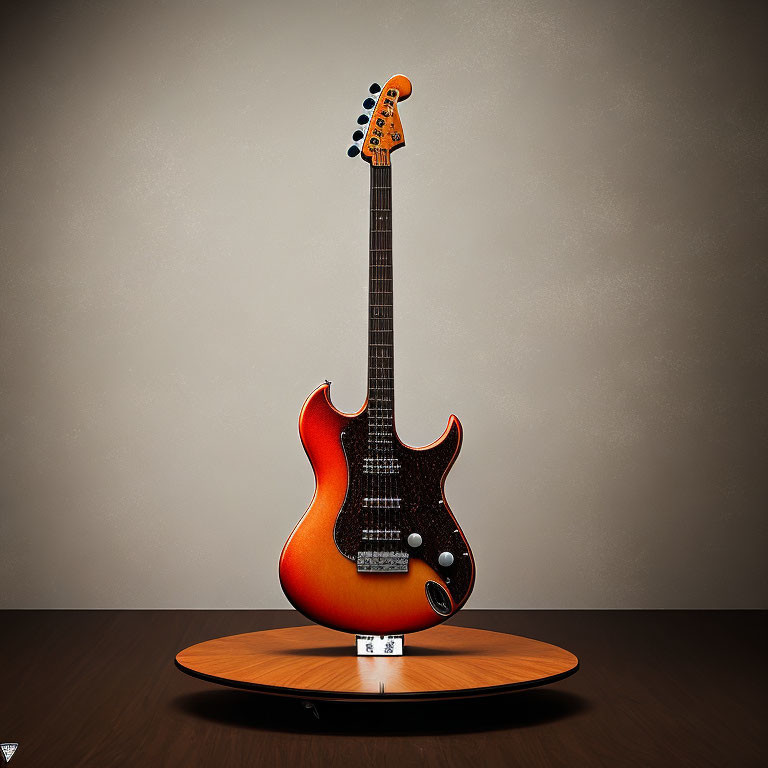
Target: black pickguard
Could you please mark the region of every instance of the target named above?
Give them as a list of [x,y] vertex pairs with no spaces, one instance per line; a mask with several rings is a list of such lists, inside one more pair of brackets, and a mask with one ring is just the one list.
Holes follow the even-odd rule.
[[[401,498],[400,508],[382,516],[384,524],[400,531],[399,541],[394,543],[394,548],[408,552],[411,559],[420,558],[439,573],[446,583],[455,603],[463,603],[472,588],[474,571],[472,554],[456,522],[444,504],[442,489],[444,475],[455,457],[461,439],[460,428],[455,424],[442,444],[428,450],[414,450],[402,444],[395,436],[392,447],[392,455],[399,464],[399,473],[377,477],[372,481],[380,485],[383,493]],[[393,542],[380,541],[372,543],[363,539],[363,531],[376,516],[364,508],[363,500],[372,489],[364,469],[364,460],[368,455],[368,417],[366,409],[345,426],[341,439],[348,466],[348,485],[346,497],[336,520],[334,535],[338,550],[351,560],[355,560],[359,551],[373,547],[384,550],[393,548]],[[453,564],[446,568],[437,563],[440,552],[449,551],[455,556]],[[407,536],[415,532],[422,536],[423,544],[415,549],[407,545]]]

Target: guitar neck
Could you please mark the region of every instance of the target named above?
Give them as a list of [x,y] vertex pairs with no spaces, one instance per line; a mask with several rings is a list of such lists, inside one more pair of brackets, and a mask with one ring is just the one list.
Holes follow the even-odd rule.
[[372,439],[378,442],[371,448],[378,448],[377,453],[388,453],[391,448],[394,406],[393,329],[391,187],[391,165],[370,165],[369,314],[368,379],[369,414]]

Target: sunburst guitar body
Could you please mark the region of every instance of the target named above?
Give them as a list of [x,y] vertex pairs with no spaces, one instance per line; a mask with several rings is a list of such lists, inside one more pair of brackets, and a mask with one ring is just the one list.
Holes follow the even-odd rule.
[[409,79],[397,74],[382,88],[372,85],[349,154],[362,157],[371,166],[369,295],[368,396],[363,408],[355,414],[343,414],[331,404],[329,382],[316,389],[305,402],[299,418],[299,434],[315,474],[316,486],[313,500],[284,546],[279,563],[280,583],[291,604],[313,621],[343,631],[361,634],[393,635],[413,632],[434,626],[455,613],[467,600],[474,585],[475,567],[471,549],[444,496],[444,480],[461,447],[462,429],[457,417],[451,416],[442,437],[424,448],[408,447],[398,439],[394,421],[393,343],[392,310],[391,152],[405,143],[397,105],[412,93]]

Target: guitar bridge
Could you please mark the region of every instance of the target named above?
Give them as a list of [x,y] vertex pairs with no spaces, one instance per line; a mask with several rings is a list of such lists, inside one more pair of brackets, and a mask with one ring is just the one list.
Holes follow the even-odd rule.
[[373,572],[408,573],[409,554],[406,552],[382,551],[362,551],[357,553],[357,572]]

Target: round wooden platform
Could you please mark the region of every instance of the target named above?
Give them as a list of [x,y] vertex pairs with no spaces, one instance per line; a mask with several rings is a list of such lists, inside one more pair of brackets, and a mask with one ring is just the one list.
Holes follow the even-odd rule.
[[176,655],[176,666],[187,674],[215,683],[277,695],[299,697],[303,699],[390,700],[462,698],[484,696],[547,684],[565,678],[578,670],[578,659],[567,650],[536,640],[497,632],[443,625],[407,636],[403,657],[357,657],[352,636],[315,625],[241,634],[210,640],[187,648]]

